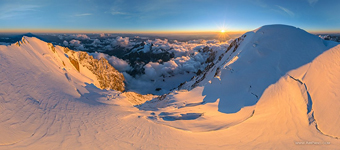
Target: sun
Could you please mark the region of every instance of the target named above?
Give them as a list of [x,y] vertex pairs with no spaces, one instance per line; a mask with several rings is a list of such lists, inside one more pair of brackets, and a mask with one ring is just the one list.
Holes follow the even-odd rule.
[[226,30],[221,30],[221,33],[224,33],[225,31]]

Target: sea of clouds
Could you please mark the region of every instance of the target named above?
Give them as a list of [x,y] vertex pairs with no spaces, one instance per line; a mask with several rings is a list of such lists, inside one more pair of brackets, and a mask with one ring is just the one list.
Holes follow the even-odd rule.
[[[218,40],[205,40],[201,39],[182,42],[175,40],[170,41],[166,38],[162,39],[157,38],[153,39],[148,39],[145,37],[133,36],[135,37],[124,37],[120,36],[112,37],[107,34],[102,34],[92,38],[84,34],[76,34],[72,35],[67,35],[58,38],[64,39],[63,46],[71,46],[78,50],[87,51],[89,47],[95,47],[98,51],[89,53],[94,57],[98,59],[102,57],[106,58],[113,67],[124,74],[126,79],[127,87],[129,90],[144,94],[152,93],[153,94],[164,94],[177,87],[181,83],[189,80],[194,76],[195,76],[198,70],[204,70],[207,64],[206,61],[212,52],[218,52],[226,50],[232,40],[221,42]],[[127,72],[132,69],[130,62],[116,57],[107,55],[102,52],[112,50],[117,46],[128,49],[132,49],[136,44],[140,44],[142,41],[145,42],[144,48],[140,49],[133,49],[133,51],[159,53],[166,51],[174,54],[174,58],[170,59],[169,61],[149,62],[144,65],[145,73],[133,77],[129,74]],[[209,47],[210,52],[203,52],[204,47]],[[87,44],[83,43],[84,40]]]

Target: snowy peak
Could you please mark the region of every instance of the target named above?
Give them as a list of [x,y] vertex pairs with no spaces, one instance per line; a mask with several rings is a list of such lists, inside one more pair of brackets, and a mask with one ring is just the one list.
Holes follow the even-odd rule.
[[231,43],[228,49],[221,55],[214,60],[211,64],[207,66],[205,70],[191,81],[182,85],[182,89],[189,89],[199,86],[205,87],[202,94],[206,96],[204,102],[214,102],[219,99],[219,111],[227,113],[235,113],[245,106],[252,106],[256,104],[266,88],[270,85],[275,83],[290,70],[298,68],[310,62],[319,55],[336,45],[332,42],[325,41],[320,38],[305,31],[291,26],[281,25],[268,25],[247,33],[242,36]]
[[[92,83],[101,89],[111,89],[121,91],[125,90],[124,78],[123,74],[119,73],[116,69],[111,66],[105,58],[102,58],[98,60],[93,58],[94,57],[85,52],[78,51],[74,51],[64,47],[58,46],[55,47],[52,43],[47,43],[40,40],[34,37],[23,36],[21,40],[14,44],[14,46],[19,46],[19,49],[26,51],[28,53],[34,53],[33,57],[28,57],[28,59],[38,59],[46,65],[50,64],[58,67],[61,72],[64,72],[67,79],[71,81],[70,76],[74,76],[79,82],[83,82]],[[6,48],[13,49],[13,45]],[[18,52],[14,48],[13,53]],[[48,64],[43,62],[48,61]],[[35,61],[33,60],[27,60],[30,61]],[[52,66],[49,68],[53,68]]]
[[[251,139],[257,140],[264,135],[271,137],[280,135],[280,139],[301,140],[300,134],[310,139],[311,135],[315,135],[336,140],[340,137],[339,122],[340,99],[338,92],[340,87],[339,72],[340,49],[337,43],[323,40],[316,36],[294,27],[281,25],[273,25],[263,27],[245,34],[232,42],[228,48],[218,57],[209,64],[207,68],[189,82],[182,85],[180,89],[142,104],[138,109],[155,111],[152,116],[147,116],[156,122],[180,129],[192,131],[208,131],[228,128],[236,132],[243,131],[256,135]],[[188,122],[183,126],[183,120],[195,120]]]

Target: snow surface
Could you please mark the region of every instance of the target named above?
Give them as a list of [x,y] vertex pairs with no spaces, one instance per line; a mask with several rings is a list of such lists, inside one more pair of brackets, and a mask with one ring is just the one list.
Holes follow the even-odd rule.
[[[254,31],[249,32],[245,34],[243,40],[239,45],[235,52],[229,51],[219,62],[215,62],[215,70],[208,73],[206,80],[211,80],[209,84],[203,83],[205,88],[202,94],[206,96],[204,100],[206,102],[214,102],[218,99],[220,99],[219,106],[219,111],[227,113],[235,113],[245,106],[254,106],[266,88],[270,85],[275,83],[290,70],[295,69],[310,62],[316,57],[326,50],[334,46],[336,43],[329,42],[330,44],[316,36],[315,36],[295,27],[279,25],[272,25],[270,26],[265,26]],[[221,72],[217,79],[211,76],[214,75],[218,66]]]
[[[196,88],[176,91],[163,96],[141,95],[131,92],[121,92],[110,90],[101,90],[96,87],[92,79],[78,72],[67,63],[64,68],[57,60],[68,60],[60,55],[56,58],[46,43],[35,38],[25,37],[21,42],[7,46],[0,45],[0,116],[0,149],[255,149],[338,149],[340,133],[339,127],[340,123],[340,92],[340,46],[335,43],[325,41],[300,29],[282,25],[271,25],[262,27],[247,34],[234,51],[227,52],[220,61],[216,60],[213,68],[209,70],[205,78]],[[213,77],[218,66],[222,69],[218,78]],[[55,47],[58,52],[60,47]]]

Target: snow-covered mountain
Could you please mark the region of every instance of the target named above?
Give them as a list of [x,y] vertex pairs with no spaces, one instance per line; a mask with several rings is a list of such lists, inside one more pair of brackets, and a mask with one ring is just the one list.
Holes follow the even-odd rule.
[[95,60],[85,52],[76,52],[46,43],[34,38],[25,37],[21,42],[7,46],[0,46],[0,134],[0,149],[251,149],[255,147],[261,149],[338,149],[340,133],[340,78],[340,44],[323,40],[298,28],[282,25],[269,25],[249,32],[232,42],[228,48],[218,51],[207,61],[208,65],[190,81],[182,84],[177,90],[163,96],[143,95],[131,92],[119,92],[124,90],[123,77],[103,59]]
[[180,87],[183,89],[190,89],[203,84],[205,88],[203,94],[208,93],[215,93],[206,96],[205,102],[213,102],[220,98],[220,105],[219,110],[228,113],[235,113],[245,106],[251,106],[255,104],[261,96],[265,89],[270,85],[278,81],[283,76],[287,74],[290,70],[295,69],[308,63],[326,50],[334,46],[337,43],[328,42],[321,39],[300,29],[288,26],[275,25],[265,26],[254,31],[247,33],[235,40],[225,52],[219,56],[219,58],[206,67],[205,71],[191,81]]
[[[50,69],[57,69],[55,70],[59,74],[63,74],[68,81],[73,82],[82,82],[92,84],[96,86],[101,89],[111,89],[120,91],[124,91],[125,87],[124,80],[124,76],[111,66],[106,59],[102,58],[98,60],[89,55],[88,53],[79,51],[74,51],[64,47],[58,46],[55,47],[53,44],[44,42],[34,37],[28,37],[24,36],[21,41],[19,41],[9,46],[3,46],[2,48],[6,55],[13,55],[13,58],[18,59],[17,62],[20,62],[20,58],[21,59],[25,59],[27,63],[31,62],[35,65],[30,68],[25,67],[27,69],[34,70],[38,69],[37,74],[43,69],[47,70]],[[74,79],[76,81],[71,81]]]

